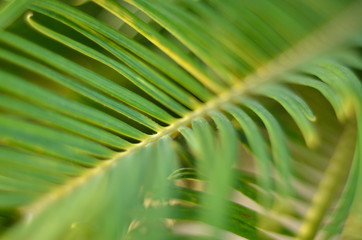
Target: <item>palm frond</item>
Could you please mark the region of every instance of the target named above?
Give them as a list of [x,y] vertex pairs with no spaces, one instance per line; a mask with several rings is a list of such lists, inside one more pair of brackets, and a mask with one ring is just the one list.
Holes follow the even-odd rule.
[[[56,0],[11,1],[0,8],[0,104],[0,235],[1,239],[226,239],[331,239],[335,237],[360,239],[362,189],[361,168],[362,119],[361,50],[362,42],[361,1],[324,1],[210,0],[204,1],[182,0],[98,0],[77,2],[76,6]],[[119,31],[108,25],[106,19],[110,18],[130,27],[135,35],[129,37],[126,30]]]

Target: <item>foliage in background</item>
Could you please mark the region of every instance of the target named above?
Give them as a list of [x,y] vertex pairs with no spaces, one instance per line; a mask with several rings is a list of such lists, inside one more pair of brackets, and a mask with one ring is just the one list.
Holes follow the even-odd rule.
[[151,239],[156,240],[249,239],[362,239],[362,87],[360,78],[362,67],[362,2],[358,0],[122,0],[63,1],[52,0],[7,0],[0,3],[0,240],[73,240]]

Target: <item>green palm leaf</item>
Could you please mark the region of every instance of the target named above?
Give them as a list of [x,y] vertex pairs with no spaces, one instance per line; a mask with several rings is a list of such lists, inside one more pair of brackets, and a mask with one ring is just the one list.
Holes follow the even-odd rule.
[[61,1],[55,0],[5,1],[0,7],[0,187],[0,239],[54,240],[59,239],[257,239],[360,239],[362,187],[361,173],[362,113],[361,57],[362,35],[361,16],[362,6],[359,0],[304,1],[230,0],[125,0]]

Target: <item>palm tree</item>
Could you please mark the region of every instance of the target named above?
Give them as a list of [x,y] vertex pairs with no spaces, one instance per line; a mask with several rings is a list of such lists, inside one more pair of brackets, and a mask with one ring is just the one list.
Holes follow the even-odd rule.
[[362,87],[360,78],[362,67],[362,2],[358,0],[154,0],[13,0],[0,3],[0,240],[85,240],[141,239],[162,240],[243,239],[362,239]]

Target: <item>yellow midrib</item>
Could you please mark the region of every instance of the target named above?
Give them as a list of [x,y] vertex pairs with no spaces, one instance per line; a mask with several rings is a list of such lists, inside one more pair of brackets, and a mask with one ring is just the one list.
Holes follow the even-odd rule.
[[242,81],[235,85],[229,90],[222,93],[216,98],[206,103],[198,109],[178,120],[158,133],[149,137],[143,141],[134,145],[126,151],[116,154],[113,158],[103,161],[97,166],[87,171],[83,175],[74,178],[30,204],[22,207],[19,210],[25,218],[34,216],[39,212],[46,208],[57,200],[65,196],[80,187],[89,180],[101,173],[108,170],[111,166],[129,154],[149,144],[158,140],[164,136],[177,134],[179,128],[190,124],[193,119],[206,115],[209,111],[219,109],[226,103],[230,103],[244,93],[263,82],[267,82],[279,75],[288,71],[322,53],[342,42],[351,35],[358,26],[362,25],[362,17],[360,13],[362,12],[362,2],[358,1],[344,11],[322,28],[313,32],[294,47],[273,59],[263,66],[259,68],[253,73],[245,77]]

